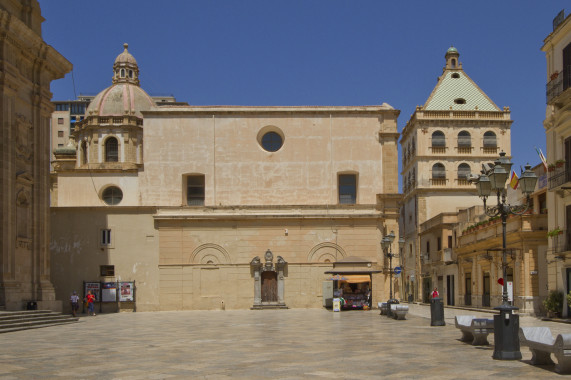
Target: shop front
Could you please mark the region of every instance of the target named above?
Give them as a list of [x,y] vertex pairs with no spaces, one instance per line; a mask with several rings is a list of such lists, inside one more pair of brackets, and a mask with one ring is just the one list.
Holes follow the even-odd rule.
[[381,273],[381,270],[373,269],[373,262],[359,257],[348,257],[335,263],[333,269],[324,273],[331,275],[326,281],[330,282],[329,288],[332,289],[332,298],[341,300],[341,309],[346,310],[369,310],[372,306],[373,282],[372,274],[377,273]]

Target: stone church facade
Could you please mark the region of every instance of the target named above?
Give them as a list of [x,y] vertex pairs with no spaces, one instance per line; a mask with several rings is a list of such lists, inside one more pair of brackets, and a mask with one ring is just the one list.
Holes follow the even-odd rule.
[[377,106],[222,106],[156,105],[139,84],[139,65],[126,46],[113,65],[113,83],[91,102],[82,121],[76,124],[70,146],[55,150],[52,177],[52,268],[59,297],[66,297],[72,290],[80,290],[84,281],[136,281],[136,310],[238,309],[272,307],[323,307],[323,284],[335,274],[368,277],[374,303],[389,297],[389,264],[379,244],[382,237],[392,231],[398,235],[398,188],[397,119],[399,112],[386,103]]
[[9,310],[19,310],[26,307],[28,302],[36,302],[39,308],[56,310],[61,309],[61,302],[57,301],[53,285],[50,279],[49,224],[49,167],[50,119],[53,108],[51,102],[50,81],[63,77],[72,67],[69,62],[42,39],[41,30],[42,17],[37,0],[23,2],[0,0],[0,49],[3,53],[0,57],[0,113],[2,120],[0,136],[0,198],[1,202],[0,223],[2,234],[0,260],[0,307]]

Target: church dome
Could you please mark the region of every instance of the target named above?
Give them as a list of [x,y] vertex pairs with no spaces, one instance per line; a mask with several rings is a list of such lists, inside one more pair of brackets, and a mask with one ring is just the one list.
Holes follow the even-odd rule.
[[149,110],[154,104],[153,100],[139,85],[139,70],[135,58],[127,51],[128,45],[124,43],[124,51],[116,57],[113,67],[114,74],[112,85],[99,93],[90,103],[86,111],[86,117],[93,116],[115,116],[132,115],[143,118],[141,111]]

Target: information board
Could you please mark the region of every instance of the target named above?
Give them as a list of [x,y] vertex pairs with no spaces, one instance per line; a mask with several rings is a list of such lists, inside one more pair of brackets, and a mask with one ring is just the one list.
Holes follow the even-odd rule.
[[129,301],[133,301],[134,299],[134,283],[132,282],[120,282],[120,291],[119,300],[122,302]]
[[104,282],[106,283],[102,283],[102,302],[116,302],[117,300],[117,296],[116,292],[117,284],[114,282]]

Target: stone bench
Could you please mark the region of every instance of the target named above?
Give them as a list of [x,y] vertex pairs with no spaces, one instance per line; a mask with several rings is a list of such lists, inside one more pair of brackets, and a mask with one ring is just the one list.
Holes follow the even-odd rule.
[[385,302],[378,302],[378,307],[380,311],[380,315],[387,315],[388,311],[388,304]]
[[561,373],[571,373],[571,334],[560,334],[553,338],[550,328],[546,327],[520,327],[519,332],[520,345],[528,346],[532,354],[531,364],[535,365],[548,364],[554,364],[550,356],[552,352],[557,359],[557,364],[555,368],[556,372]]
[[391,304],[391,313],[393,317],[394,318],[398,320],[404,320],[407,313],[409,309],[409,305],[395,304]]
[[462,333],[462,337],[461,340],[465,342],[471,342],[472,345],[488,345],[487,335],[494,332],[494,323],[493,319],[479,318],[475,316],[467,315],[455,316],[455,324],[456,328],[460,329]]

